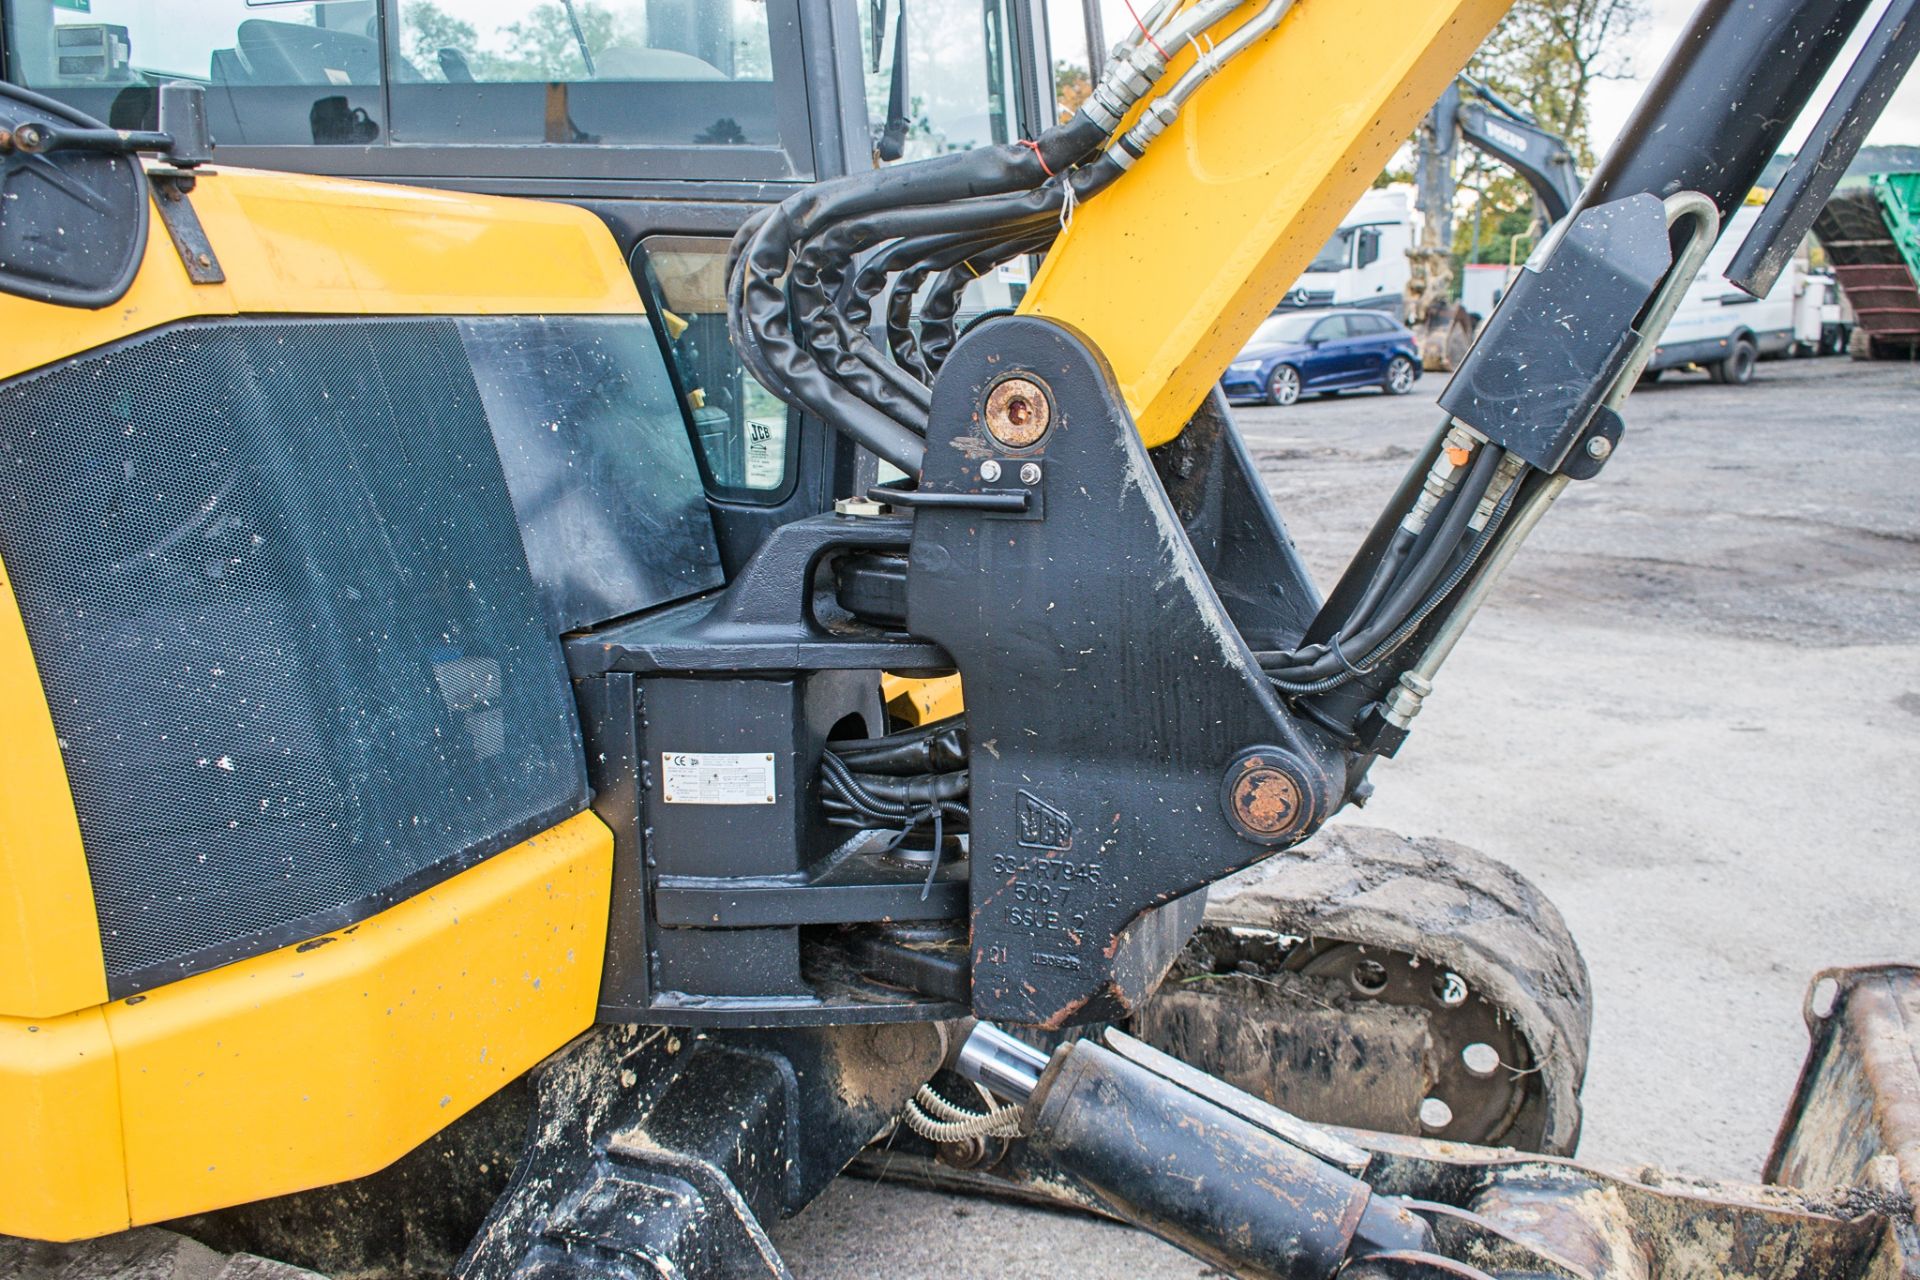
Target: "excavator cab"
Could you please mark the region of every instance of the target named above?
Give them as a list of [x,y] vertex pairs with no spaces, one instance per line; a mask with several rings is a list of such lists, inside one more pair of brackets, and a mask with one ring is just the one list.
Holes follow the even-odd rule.
[[[8,917],[26,922],[0,945],[4,1109],[21,1137],[0,1176],[0,1233],[70,1239],[340,1182],[389,1166],[596,1024],[851,1024],[959,1014],[966,997],[948,960],[934,995],[872,973],[847,934],[893,921],[950,929],[964,910],[964,876],[925,849],[848,854],[851,827],[823,810],[815,781],[826,742],[886,739],[882,674],[950,671],[946,656],[880,629],[854,666],[794,659],[861,627],[834,598],[845,524],[862,550],[899,544],[899,524],[830,514],[878,477],[877,462],[745,370],[726,325],[727,244],[748,216],[816,180],[872,166],[867,99],[901,65],[917,78],[912,155],[1007,140],[1052,120],[1022,7],[973,4],[942,45],[933,18],[816,2],[437,7],[430,3],[9,3],[1,20],[0,296],[13,351],[4,371],[10,516],[5,533]],[[615,637],[676,634],[701,621],[765,657],[719,680],[713,659],[633,660]],[[931,1026],[875,1078],[877,1126],[930,1069]],[[828,1177],[873,1133],[861,1118],[818,1164]],[[679,861],[647,855],[644,831],[678,828]],[[970,310],[1017,301],[1005,285]]]

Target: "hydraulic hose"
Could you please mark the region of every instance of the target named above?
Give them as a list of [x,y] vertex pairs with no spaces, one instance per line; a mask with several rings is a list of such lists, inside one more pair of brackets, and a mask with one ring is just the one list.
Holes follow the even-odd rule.
[[1289,660],[1269,668],[1277,686],[1288,692],[1355,668],[1353,658],[1367,654],[1384,640],[1418,605],[1447,568],[1480,501],[1490,485],[1499,464],[1500,450],[1483,445],[1440,517],[1431,545],[1405,572],[1374,619],[1356,631],[1345,634],[1345,626],[1325,645],[1309,646],[1284,656]]

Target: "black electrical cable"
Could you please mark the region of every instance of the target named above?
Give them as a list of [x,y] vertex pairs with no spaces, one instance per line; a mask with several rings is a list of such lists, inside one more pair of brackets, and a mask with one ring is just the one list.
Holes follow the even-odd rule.
[[912,776],[926,773],[948,772],[966,767],[968,749],[967,722],[964,716],[955,716],[880,738],[834,741],[829,752],[851,769],[863,772]]

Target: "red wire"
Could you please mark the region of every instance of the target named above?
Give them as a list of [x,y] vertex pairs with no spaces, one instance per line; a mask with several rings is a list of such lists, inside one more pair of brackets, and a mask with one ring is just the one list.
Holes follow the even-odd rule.
[[1143,21],[1135,9],[1132,0],[1123,0],[1128,12],[1133,18],[1142,35],[1163,59],[1170,58],[1168,54],[1147,29]]
[[1016,144],[1031,150],[1035,155],[1046,176],[1050,178],[1056,175],[1048,165],[1036,141],[1025,139],[1019,139]]

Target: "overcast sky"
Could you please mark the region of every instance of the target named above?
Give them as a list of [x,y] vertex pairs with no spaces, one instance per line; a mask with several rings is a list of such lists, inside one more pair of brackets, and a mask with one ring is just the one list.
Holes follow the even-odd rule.
[[[1646,0],[1650,16],[1624,45],[1635,74],[1632,80],[1604,83],[1596,88],[1592,118],[1595,152],[1603,152],[1624,125],[1646,83],[1678,38],[1698,4],[1696,0]],[[1872,143],[1920,144],[1920,71],[1915,71],[1890,102],[1868,140]],[[1817,95],[1788,138],[1787,149],[1795,149],[1810,129],[1838,77],[1852,61],[1851,49],[1840,61],[1835,74]],[[1888,0],[1875,0],[1870,18],[1877,18]],[[1863,32],[1871,27],[1871,19],[1860,27]]]

